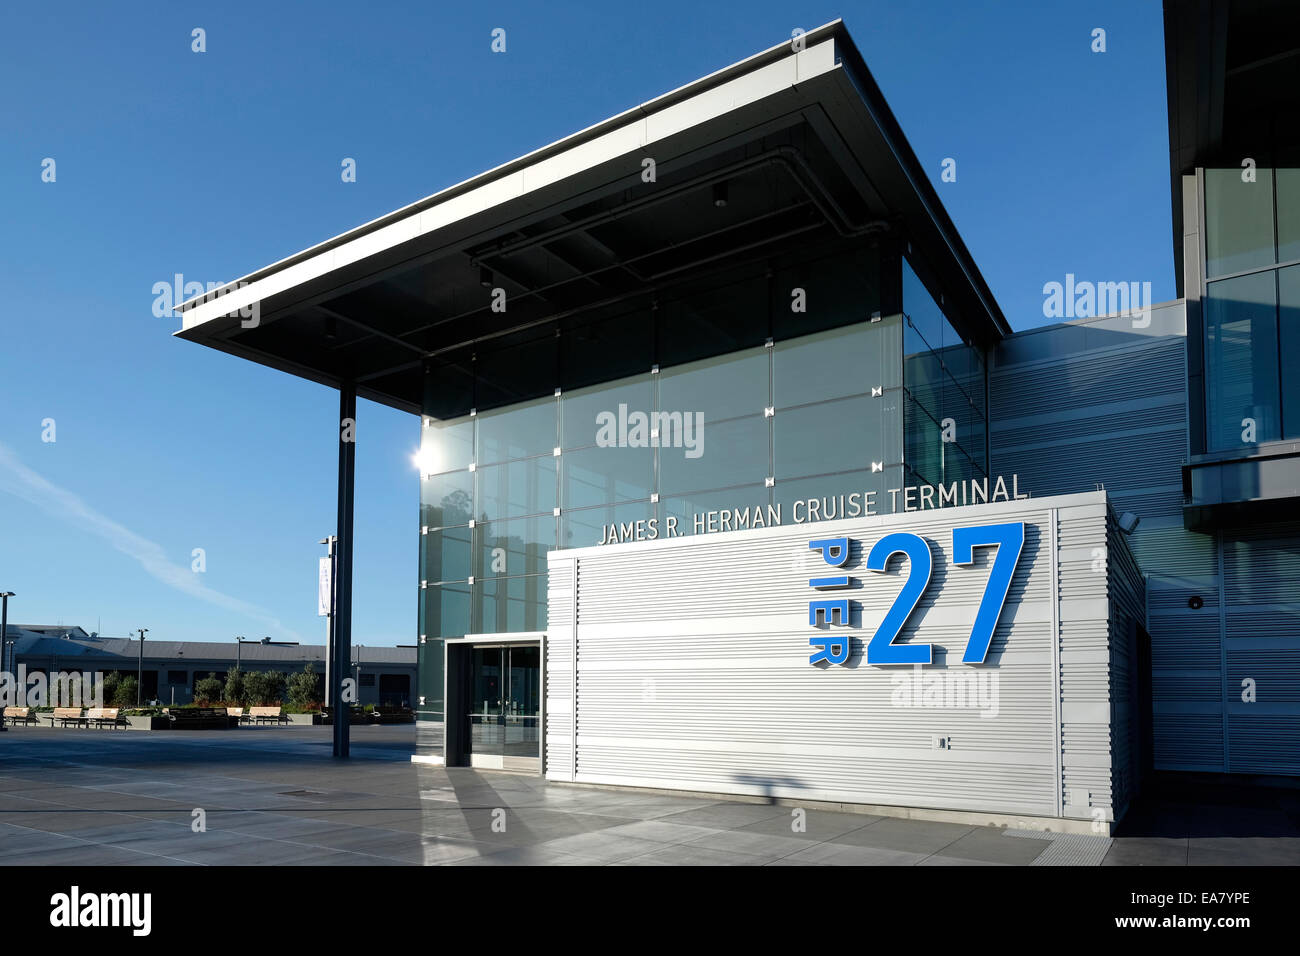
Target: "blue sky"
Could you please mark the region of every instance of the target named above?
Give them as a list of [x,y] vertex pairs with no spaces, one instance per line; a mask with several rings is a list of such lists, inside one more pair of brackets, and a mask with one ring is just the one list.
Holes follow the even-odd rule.
[[[0,30],[0,553],[0,590],[12,590],[10,622],[78,624],[116,637],[141,626],[162,639],[231,640],[236,635],[324,642],[323,620],[315,616],[316,559],[334,523],[337,395],[322,387],[173,338],[180,319],[152,315],[155,281],[227,281],[550,142],[836,17],[842,16],[1013,328],[1043,325],[1043,284],[1073,273],[1081,279],[1151,281],[1155,302],[1174,297],[1161,11],[1156,0],[1068,3],[921,0],[840,3],[734,2],[431,4],[430,3],[53,3],[10,7]],[[418,440],[418,418],[362,401],[359,406],[354,641],[373,646],[415,641],[419,482],[410,460]],[[357,159],[357,182],[340,182],[342,157]],[[490,52],[491,30],[506,29],[507,53]],[[941,162],[957,159],[957,182],[940,183]],[[191,52],[193,28],[206,30],[207,53]],[[1089,50],[1096,27],[1106,29],[1106,53]],[[207,570],[191,571],[193,549],[203,548]],[[46,157],[55,159],[55,182],[40,179]]]

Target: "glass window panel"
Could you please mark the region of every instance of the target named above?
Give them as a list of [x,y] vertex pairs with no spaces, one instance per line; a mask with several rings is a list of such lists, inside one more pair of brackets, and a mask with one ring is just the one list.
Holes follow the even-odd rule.
[[546,622],[547,577],[544,573],[519,577],[476,579],[473,588],[474,633],[500,633],[543,630]]
[[475,526],[478,555],[478,562],[474,572],[475,577],[508,576],[546,572],[546,554],[556,547],[557,520],[552,513],[539,516],[502,521],[485,521]]
[[945,376],[938,409],[941,425],[951,422],[951,439],[960,444],[969,451],[978,446],[982,447],[985,442],[986,425],[978,409],[971,401],[966,390],[961,387],[949,376]]
[[594,321],[590,312],[583,312],[582,321],[564,329],[560,338],[561,385],[565,393],[591,385],[605,387],[605,383],[635,375],[648,376],[654,361],[654,323],[651,318],[650,296],[646,294],[595,311],[603,314]]
[[662,299],[656,318],[659,328],[657,361],[665,368],[716,355],[734,354],[739,350],[762,345],[767,336],[767,283],[760,264],[750,259],[722,276],[716,273],[695,280],[680,294],[671,293]]
[[[685,448],[664,448],[659,451],[660,489],[661,494],[672,494],[761,481],[769,475],[769,420],[763,414],[719,423],[712,423],[706,415],[702,432],[694,450]],[[687,457],[688,453],[698,452],[697,457]]]
[[762,413],[769,403],[768,372],[768,348],[759,348],[663,370],[659,376],[659,411],[688,413],[703,412],[706,424],[733,417]]
[[517,406],[521,403],[537,399],[554,398],[554,390],[559,385],[558,376],[559,349],[555,326],[550,324],[529,328],[502,338],[480,343],[477,347],[478,360],[475,364],[475,400],[479,415],[485,414],[486,410]]
[[[578,548],[598,545],[605,542],[611,526],[628,526],[628,531],[635,535],[637,522],[645,522],[654,515],[653,506],[647,500],[579,510],[562,510],[560,528],[560,540],[563,548]],[[648,526],[645,526],[645,534],[649,534]],[[659,536],[665,536],[661,527]]]
[[478,427],[478,443],[477,460],[480,465],[543,454],[551,454],[558,443],[558,402],[553,396],[477,415]]
[[984,477],[982,469],[976,463],[963,446],[953,443],[946,443],[943,447],[943,459],[942,466],[943,472],[941,483],[946,485],[956,481],[962,481]]
[[[560,458],[561,478],[561,509],[590,507],[622,501],[648,498],[653,490],[655,448],[592,447],[564,453]],[[681,449],[667,448],[662,454],[681,455]]]
[[1278,242],[1278,262],[1300,260],[1300,168],[1282,168],[1274,170],[1276,181],[1276,207]]
[[[766,485],[761,483],[720,490],[693,493],[688,495],[662,498],[657,507],[661,537],[667,537],[670,516],[676,520],[676,535],[689,535],[696,532],[698,519],[705,528],[709,524],[708,512],[729,512],[727,531],[734,529],[732,517],[737,509],[751,513],[755,507],[761,508],[763,516],[767,518],[770,493]],[[723,530],[721,518],[714,517],[713,531]]]
[[422,414],[437,420],[456,420],[468,415],[474,404],[474,390],[472,354],[468,349],[462,349],[431,360],[423,379]]
[[869,468],[873,461],[895,464],[901,462],[899,404],[899,391],[895,389],[880,397],[861,396],[777,411],[773,421],[773,448],[776,479]]
[[903,310],[910,320],[904,332],[904,352],[909,355],[927,349],[939,349],[942,345],[943,330],[946,320],[941,309],[912,267],[905,259],[902,266]]
[[455,584],[431,585],[424,590],[426,606],[425,620],[427,637],[458,637],[470,633],[470,589],[467,583]]
[[466,581],[473,572],[471,565],[471,530],[468,526],[432,531],[423,536],[425,561],[423,579],[429,582],[452,581]]
[[653,377],[648,372],[644,375],[602,386],[563,393],[560,404],[562,431],[562,448],[569,449],[595,445],[610,415],[617,422],[622,405],[628,415],[637,410],[647,414],[653,411]]
[[964,406],[964,414],[983,418],[984,371],[978,350],[962,344],[946,347],[940,354],[947,374],[943,386],[943,407],[946,416],[952,408],[954,417],[957,417],[954,405]]
[[[782,507],[782,523],[788,525],[799,521],[820,520],[831,514],[837,517],[855,517],[865,514],[868,493],[873,492],[872,507],[874,514],[891,514],[890,500],[887,489],[903,487],[903,470],[901,465],[896,464],[874,473],[864,470],[835,475],[801,478],[775,482],[774,501]],[[859,494],[856,505],[859,510],[858,515],[853,515],[854,505],[847,496]],[[816,500],[815,512],[806,504],[810,500]],[[840,503],[839,496],[844,496],[844,501]]]
[[1265,168],[1256,169],[1256,182],[1243,182],[1241,168],[1205,169],[1205,205],[1207,277],[1211,278],[1275,263],[1272,171]]
[[782,408],[851,395],[870,392],[872,387],[888,388],[899,384],[899,322],[895,319],[890,322],[866,323],[776,343],[772,351],[773,405]]
[[1255,441],[1276,440],[1280,435],[1280,395],[1275,272],[1263,272],[1209,284],[1206,308],[1206,373],[1207,433],[1211,450],[1237,447],[1247,443],[1244,436],[1253,426]]
[[428,527],[437,527],[466,524],[473,516],[473,473],[467,470],[426,477],[421,483],[422,525]]
[[474,417],[448,422],[425,418],[422,433],[421,453],[419,459],[421,471],[426,474],[432,474],[465,469],[474,461]]
[[942,480],[943,445],[942,434],[939,422],[922,406],[909,397],[904,397],[905,446],[904,455],[905,461],[921,482],[933,484]]
[[1289,439],[1300,438],[1300,265],[1279,270],[1280,321],[1282,409],[1282,424],[1285,437]]
[[[882,312],[880,288],[880,254],[878,249],[860,248],[810,260],[803,254],[804,261],[788,263],[777,257],[771,282],[770,305],[774,336],[778,341],[819,331],[869,320],[873,312]],[[804,289],[806,309],[802,312],[792,311],[792,289]]]
[[426,635],[426,642],[418,647],[417,658],[418,675],[417,686],[423,701],[419,708],[422,713],[430,714],[436,719],[442,719],[444,671],[443,665],[444,641],[428,633],[427,624],[421,623],[421,633]]
[[476,473],[477,483],[476,516],[479,520],[498,520],[544,513],[551,514],[556,506],[557,479],[557,459],[551,454],[541,457],[531,458],[478,468]]
[[904,361],[904,381],[908,392],[914,400],[929,410],[937,417],[942,405],[942,394],[947,378],[938,355],[924,348],[920,352],[908,355]]

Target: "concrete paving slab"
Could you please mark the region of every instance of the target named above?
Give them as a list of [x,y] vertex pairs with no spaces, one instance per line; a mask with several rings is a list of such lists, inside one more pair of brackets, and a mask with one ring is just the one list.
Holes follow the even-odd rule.
[[[6,734],[0,784],[0,866],[64,862],[75,865],[266,864],[270,865],[539,864],[576,865],[1022,865],[1036,861],[1046,842],[1028,834],[1013,840],[994,828],[818,810],[803,813],[804,829],[792,829],[795,808],[767,803],[554,784],[534,775],[411,764],[415,728],[397,726],[354,732],[352,761],[330,757],[330,727],[115,735],[72,730]],[[1217,863],[1280,865],[1300,864],[1300,792],[1276,788],[1190,787],[1167,786],[1132,811],[1106,853],[1105,865]],[[189,825],[196,806],[207,810],[208,833],[194,835]],[[493,827],[503,809],[505,833]]]

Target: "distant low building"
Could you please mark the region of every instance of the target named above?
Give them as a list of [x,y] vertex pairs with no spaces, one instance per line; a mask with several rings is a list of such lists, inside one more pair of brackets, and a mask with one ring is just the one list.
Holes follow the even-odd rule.
[[[66,671],[117,672],[133,676],[141,669],[142,699],[180,704],[192,702],[196,682],[214,673],[221,679],[237,664],[244,671],[279,671],[287,676],[302,671],[308,663],[324,682],[326,646],[271,641],[203,642],[145,639],[142,667],[140,663],[140,643],[137,639],[102,637],[77,626],[47,625],[8,625],[3,668],[15,672],[23,665],[28,674]],[[354,645],[349,675],[358,681],[358,703],[408,707],[414,704],[416,687],[416,647],[371,647]]]

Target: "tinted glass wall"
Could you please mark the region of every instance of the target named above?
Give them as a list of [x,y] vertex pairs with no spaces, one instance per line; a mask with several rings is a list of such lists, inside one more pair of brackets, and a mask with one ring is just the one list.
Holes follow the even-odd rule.
[[430,691],[441,688],[442,638],[472,634],[542,630],[546,622],[546,553],[553,549],[597,545],[622,529],[676,520],[679,533],[692,534],[697,513],[781,505],[787,523],[795,501],[876,490],[878,500],[903,483],[902,316],[882,314],[882,256],[873,248],[842,248],[735,268],[678,289],[635,297],[579,322],[555,321],[499,343],[485,343],[433,366],[428,372],[421,452],[420,683],[426,715],[442,710]]
[[1300,170],[1259,168],[1243,179],[1242,169],[1208,169],[1204,172],[1206,277],[1205,326],[1206,433],[1209,452],[1246,446],[1260,442],[1300,437],[1300,281]]
[[903,405],[905,456],[909,484],[943,485],[987,476],[987,446],[986,369],[983,351],[964,342],[909,263],[902,263],[903,327]]

